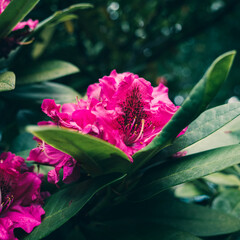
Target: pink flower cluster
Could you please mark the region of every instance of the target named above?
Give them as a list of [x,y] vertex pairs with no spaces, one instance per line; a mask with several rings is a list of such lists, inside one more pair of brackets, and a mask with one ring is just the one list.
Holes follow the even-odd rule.
[[[26,26],[28,26],[32,31],[35,27],[36,29],[37,23],[38,25],[38,20],[33,21],[32,19],[27,20],[29,21],[23,22],[19,22],[15,27],[13,30],[13,31],[17,30],[22,29]],[[0,14],[2,14],[2,13],[8,5],[10,2],[10,0],[0,0]]]
[[28,168],[24,162],[24,159],[9,152],[0,154],[0,240],[14,240],[18,239],[14,235],[14,228],[21,228],[28,233],[32,231],[34,227],[38,226],[41,222],[41,216],[45,213],[41,205],[43,199],[41,193],[40,194],[41,177],[32,171],[32,168]]
[[[126,153],[132,162],[132,155],[150,143],[153,139],[162,129],[171,118],[178,108],[169,100],[167,87],[160,83],[158,87],[152,87],[151,83],[142,78],[137,75],[127,72],[120,74],[113,70],[109,76],[105,76],[99,80],[99,83],[90,85],[87,90],[87,100],[80,99],[75,103],[67,103],[62,105],[56,104],[54,100],[50,99],[45,99],[42,104],[42,110],[53,120],[49,122],[40,122],[41,125],[48,124],[76,130],[83,134],[88,134],[104,140],[116,146]],[[57,150],[44,143],[38,139],[40,146],[32,150],[28,159],[41,163],[55,166],[55,169],[49,173],[49,181],[57,183],[59,180],[59,173],[60,167],[63,167],[63,180],[71,180],[77,178],[79,171],[79,166],[77,162],[68,155]],[[186,129],[179,134],[185,133]]]

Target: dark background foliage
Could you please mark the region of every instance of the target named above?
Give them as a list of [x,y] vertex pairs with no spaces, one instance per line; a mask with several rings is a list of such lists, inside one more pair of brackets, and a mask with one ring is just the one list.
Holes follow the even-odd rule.
[[[159,80],[164,77],[170,90],[170,95],[175,104],[180,104],[189,91],[202,75],[213,59],[222,53],[234,49],[239,50],[239,38],[240,34],[239,23],[240,2],[236,0],[212,0],[194,1],[190,0],[178,1],[174,0],[130,1],[123,0],[115,1],[96,0],[91,2],[95,8],[80,11],[78,19],[57,26],[49,39],[47,50],[39,57],[43,59],[56,58],[72,62],[81,69],[81,73],[61,80],[81,92],[84,92],[89,84],[95,82],[104,75],[108,75],[113,68],[119,72],[126,71],[132,71],[146,78],[156,85]],[[238,55],[227,83],[215,100],[215,104],[225,103],[229,99],[236,100],[233,96],[240,97],[240,85],[238,79],[238,66],[239,58]],[[72,4],[79,3],[79,1],[70,0],[66,2],[62,0],[42,0],[31,14],[32,18],[44,19],[57,10],[65,8]]]

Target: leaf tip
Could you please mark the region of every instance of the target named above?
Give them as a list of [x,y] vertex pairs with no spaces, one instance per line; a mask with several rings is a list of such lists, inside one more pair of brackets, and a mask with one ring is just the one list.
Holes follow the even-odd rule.
[[237,52],[236,50],[233,50],[229,51],[219,56],[215,61],[216,62],[217,62],[228,57],[230,57],[230,62],[229,60],[230,65],[231,65]]

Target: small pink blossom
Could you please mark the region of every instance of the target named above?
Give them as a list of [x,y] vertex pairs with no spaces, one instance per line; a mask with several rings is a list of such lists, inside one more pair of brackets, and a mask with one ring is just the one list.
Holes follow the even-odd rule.
[[[37,20],[33,21],[32,19],[27,20],[29,21],[24,22],[20,22],[14,27],[13,31],[17,30],[22,29],[26,26],[28,26],[32,31],[35,27],[36,28],[37,25],[39,21]],[[8,5],[10,2],[10,0],[0,0],[0,14],[2,14],[2,13]]]
[[35,173],[31,171],[32,169],[27,167],[25,163],[24,164],[24,159],[9,152],[0,154],[0,239],[7,240],[16,240],[13,230],[16,228],[21,228],[28,233],[32,231],[34,227],[38,226],[41,222],[41,216],[45,213],[42,207],[42,197],[40,191],[41,180],[42,176]]
[[[71,129],[100,138],[116,146],[126,153],[132,162],[132,155],[149,144],[168,122],[179,107],[175,106],[168,97],[168,88],[161,83],[156,87],[152,87],[151,83],[142,78],[137,75],[127,72],[119,74],[114,70],[109,76],[105,76],[96,83],[89,86],[87,90],[87,100],[80,99],[75,103],[67,103],[62,105],[56,104],[54,100],[50,99],[45,99],[42,104],[42,111],[52,119],[52,122],[45,122],[40,124],[49,124]],[[41,163],[55,166],[55,172],[58,173],[59,169],[57,166],[65,168],[67,161],[65,157],[70,159],[71,157],[47,145],[43,148],[42,142],[40,142],[40,146],[32,151],[28,159]],[[76,167],[77,163],[72,159],[72,166]],[[59,180],[59,176],[54,178],[55,183]],[[55,154],[59,157],[52,157],[51,154]],[[179,135],[183,134],[186,130],[185,128]],[[70,177],[72,173],[77,171],[70,171]],[[53,159],[58,159],[56,164]]]
[[72,157],[56,149],[37,138],[33,138],[38,142],[39,146],[36,148],[32,149],[27,160],[31,160],[39,163],[48,165],[56,167],[54,169],[49,171],[48,174],[48,181],[51,183],[56,184],[59,182],[60,178],[59,172],[63,167],[63,182],[65,183],[69,183],[75,181],[79,178],[80,174],[80,170],[79,165]]

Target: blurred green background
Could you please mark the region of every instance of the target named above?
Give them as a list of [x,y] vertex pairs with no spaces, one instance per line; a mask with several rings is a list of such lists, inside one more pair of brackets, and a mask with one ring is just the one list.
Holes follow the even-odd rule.
[[[147,1],[127,0],[115,1],[96,0],[91,2],[95,8],[79,11],[79,18],[56,26],[48,42],[46,50],[38,57],[44,59],[55,58],[69,61],[79,67],[81,72],[70,77],[64,78],[62,82],[71,86],[80,92],[84,92],[89,84],[95,82],[101,77],[110,73],[113,68],[119,72],[131,71],[144,77],[156,85],[160,78],[164,77],[170,90],[170,96],[177,106],[181,103],[195,83],[199,80],[208,66],[216,57],[224,52],[235,49],[239,52],[240,28],[240,1],[234,0],[205,0],[199,1],[181,0],[155,0]],[[240,83],[238,79],[239,58],[238,54],[233,68],[226,84],[215,100],[214,105],[223,103],[229,100],[236,101],[240,96]],[[31,14],[32,18],[44,19],[56,11],[67,7],[71,4],[80,3],[79,1],[69,0],[41,0]]]
[[[119,72],[128,71],[136,73],[150,81],[155,85],[160,81],[164,81],[169,88],[170,98],[179,106],[187,94],[202,76],[206,69],[217,56],[227,51],[235,49],[239,54],[240,27],[240,0],[204,0],[200,1],[186,0],[155,0],[147,1],[127,0],[116,1],[96,0],[91,2],[95,7],[78,12],[79,19],[71,20],[47,29],[35,39],[34,43],[24,49],[26,53],[30,48],[32,60],[59,59],[68,61],[79,67],[82,72],[61,79],[56,80],[72,87],[80,93],[84,93],[88,85],[97,81],[101,77],[110,73],[113,68]],[[238,79],[240,58],[238,54],[227,82],[216,98],[213,105],[221,104],[230,101],[237,101],[240,96],[240,83]],[[72,4],[81,3],[81,1],[69,0],[41,0],[29,16],[35,19],[43,20],[56,11],[69,7]],[[26,64],[29,58],[21,59],[22,64]]]

